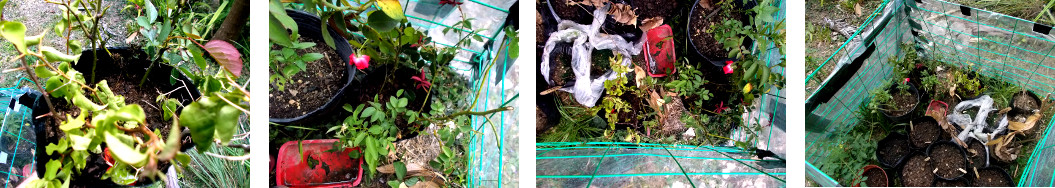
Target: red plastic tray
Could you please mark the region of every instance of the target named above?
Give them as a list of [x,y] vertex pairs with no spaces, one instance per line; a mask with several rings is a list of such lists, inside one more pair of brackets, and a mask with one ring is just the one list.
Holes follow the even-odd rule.
[[354,187],[361,183],[362,175],[362,158],[352,159],[348,154],[352,152],[360,152],[358,148],[349,148],[339,152],[326,152],[333,148],[336,139],[328,139],[324,140],[308,140],[300,141],[303,151],[303,155],[299,153],[297,141],[286,142],[280,149],[276,163],[276,181],[277,185],[290,187],[306,187],[317,188],[340,187]]
[[645,68],[648,74],[653,77],[665,77],[667,72],[674,73],[676,72],[674,64],[676,60],[676,55],[674,49],[673,33],[669,25],[665,24],[647,31],[647,40],[644,45],[645,56],[647,64]]

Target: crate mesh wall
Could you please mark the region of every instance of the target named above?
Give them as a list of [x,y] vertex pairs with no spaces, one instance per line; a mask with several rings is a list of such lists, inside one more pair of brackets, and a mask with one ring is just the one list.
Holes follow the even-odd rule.
[[[853,40],[849,40],[824,63],[837,63],[834,71],[825,80],[819,90],[808,91],[807,108],[810,112],[807,118],[806,150],[807,176],[822,186],[833,186],[839,184],[815,165],[831,153],[823,149],[846,142],[833,136],[847,133],[858,121],[855,113],[862,103],[872,100],[869,91],[876,89],[892,78],[890,58],[902,58],[905,54],[898,46],[903,43],[911,43],[921,57],[941,61],[947,65],[970,70],[1014,84],[1043,96],[1050,94],[1055,90],[1055,56],[1051,55],[1055,40],[1049,33],[1050,27],[1021,19],[979,9],[938,0],[888,0],[881,5],[861,27]],[[1055,141],[1048,136],[1053,125],[1049,124],[1028,162],[1020,179],[1016,181],[1019,186],[1053,186],[1055,162],[1053,146]],[[837,80],[835,74],[853,74],[848,80]],[[810,75],[809,81],[824,75]],[[855,66],[861,67],[853,72]]]
[[[644,143],[612,142],[542,142],[536,144],[536,173],[537,187],[578,187],[595,186],[646,187],[658,185],[674,186],[679,185],[701,187],[784,187],[786,172],[784,162],[770,158],[759,160],[749,152],[734,147],[722,146],[700,146]],[[743,118],[743,124],[761,124],[757,139],[748,140],[748,131],[741,126],[737,126],[730,137],[735,140],[751,142],[756,148],[772,151],[781,157],[785,156],[785,91],[770,84],[757,89],[768,89],[767,93],[758,98],[749,111]],[[773,43],[763,46],[754,46],[754,54],[771,66],[782,63],[784,57]],[[778,0],[772,4],[781,8],[774,16],[778,20],[784,20],[786,13],[785,2]],[[785,70],[782,66],[771,70],[783,75]]]
[[[30,107],[12,104],[12,99],[23,92],[14,87],[9,88],[0,88],[0,180],[5,187],[13,187],[26,180],[27,176],[22,170],[27,165],[31,168],[35,168],[35,157],[33,152],[36,148],[36,135],[34,130],[28,120],[31,116],[31,111]],[[16,81],[16,85],[24,85],[23,81],[29,82],[27,79],[22,78]]]

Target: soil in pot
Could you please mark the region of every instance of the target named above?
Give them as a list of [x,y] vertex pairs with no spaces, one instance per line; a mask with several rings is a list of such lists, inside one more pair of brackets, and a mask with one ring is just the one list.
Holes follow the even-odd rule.
[[[338,55],[336,51],[327,46],[324,42],[305,37],[302,37],[303,42],[313,42],[317,45],[307,49],[296,50],[297,54],[318,53],[322,54],[323,58],[315,61],[306,63],[306,71],[303,71],[289,78],[289,82],[285,86],[285,90],[281,90],[276,87],[272,86],[269,96],[269,113],[272,118],[292,118],[304,115],[326,104],[332,97],[338,93],[345,84],[347,67]],[[277,73],[275,69],[270,69],[269,73],[273,75]],[[273,45],[271,49],[282,49],[277,45]]]
[[898,166],[900,162],[904,159],[904,157],[911,153],[910,144],[906,136],[897,133],[893,133],[879,142],[876,150],[877,150],[876,156],[879,161],[885,166],[892,168]]
[[558,86],[563,86],[570,82],[574,77],[573,73],[571,69],[571,62],[572,58],[571,51],[571,43],[557,43],[554,48],[550,55],[550,60],[549,64],[550,68],[549,76],[552,83],[551,87]]
[[927,147],[932,143],[936,142],[943,137],[942,134],[944,132],[934,119],[929,117],[921,117],[923,118],[918,118],[912,121],[912,125],[910,127],[909,136],[913,147],[918,149]]
[[980,187],[1012,187],[1015,183],[1007,173],[1001,169],[997,168],[986,168],[984,169],[978,169],[978,173],[973,182],[973,186]]
[[927,169],[928,171],[932,170],[935,175],[944,179],[951,179],[961,177],[966,174],[968,169],[966,165],[967,160],[964,155],[964,150],[949,142],[941,142],[943,143],[938,143],[931,146],[928,151],[934,166],[934,168]]
[[892,93],[890,93],[893,98],[892,100],[894,105],[886,107],[883,111],[887,113],[891,117],[900,117],[908,114],[912,112],[918,103],[918,97],[910,91],[900,92],[897,91],[897,88],[892,88]]
[[968,157],[971,162],[970,167],[982,168],[987,166],[987,161],[988,153],[985,145],[980,142],[976,140],[971,140],[968,146],[967,153]]
[[639,0],[629,2],[629,5],[635,9],[639,19],[638,20],[642,20],[655,17],[662,17],[666,20],[670,20],[672,18],[671,15],[676,12],[677,7],[680,7],[679,2],[674,0],[653,0],[643,1]]
[[554,13],[561,19],[566,20],[570,20],[582,24],[590,24],[593,18],[591,14],[594,10],[594,7],[579,5],[572,5],[568,4],[573,0],[549,0],[548,2],[553,9]]
[[[726,20],[736,19],[732,14],[721,8],[715,3],[712,5],[702,5],[705,1],[699,1],[699,3],[695,3],[691,6],[695,6],[694,12],[690,12],[689,35],[692,43],[700,54],[711,57],[727,57],[728,51],[723,48],[715,37],[715,36],[707,32],[707,31],[711,26],[720,24]],[[711,15],[710,18],[706,16]],[[720,12],[712,13],[716,11]]]
[[902,185],[908,187],[925,187],[933,185],[936,178],[930,170],[932,170],[933,166],[931,162],[926,161],[927,156],[917,153],[917,154],[910,156],[906,161],[904,166],[901,171],[902,175]]
[[1039,101],[1035,98],[1027,91],[1022,91],[1024,92],[1019,92],[1014,95],[1012,101],[1012,108],[1020,112],[1027,113],[1040,108]]
[[863,173],[863,177],[866,177],[865,181],[864,179],[865,186],[872,187],[888,187],[887,175],[879,168],[870,168],[870,169],[866,171]]

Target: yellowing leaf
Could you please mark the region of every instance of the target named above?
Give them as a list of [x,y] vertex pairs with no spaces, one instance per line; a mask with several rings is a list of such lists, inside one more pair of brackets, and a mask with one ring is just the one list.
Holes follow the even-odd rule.
[[19,52],[24,53],[26,52],[25,38],[25,34],[26,28],[22,23],[18,22],[4,21],[0,23],[0,35],[7,40],[12,43]]
[[208,42],[204,45],[204,49],[222,66],[236,77],[239,77],[243,67],[243,63],[240,52],[232,45],[226,41],[218,40],[213,40]]
[[389,17],[395,20],[401,20],[405,18],[402,8],[398,0],[378,0],[377,3],[378,7]]

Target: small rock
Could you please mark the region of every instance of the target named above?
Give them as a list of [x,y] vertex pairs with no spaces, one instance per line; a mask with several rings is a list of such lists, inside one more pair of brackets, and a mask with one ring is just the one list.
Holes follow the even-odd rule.
[[694,128],[692,128],[690,127],[686,132],[682,134],[683,138],[686,140],[692,140],[696,136]]

